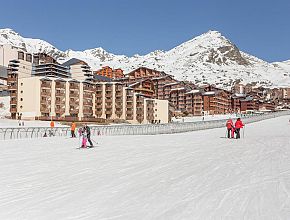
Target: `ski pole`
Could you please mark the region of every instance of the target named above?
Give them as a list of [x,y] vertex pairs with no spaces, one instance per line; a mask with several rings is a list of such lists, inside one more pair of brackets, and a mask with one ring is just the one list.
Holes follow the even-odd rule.
[[244,125],[243,132],[243,140],[244,138],[245,131],[245,127]]
[[91,138],[92,141],[97,145],[99,144],[94,140]]

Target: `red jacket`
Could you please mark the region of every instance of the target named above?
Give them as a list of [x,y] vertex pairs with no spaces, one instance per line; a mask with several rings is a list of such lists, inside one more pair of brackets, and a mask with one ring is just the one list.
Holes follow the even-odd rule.
[[244,125],[241,120],[237,120],[235,123],[235,128],[243,128]]
[[229,129],[233,128],[233,122],[230,118],[226,123],[226,127]]

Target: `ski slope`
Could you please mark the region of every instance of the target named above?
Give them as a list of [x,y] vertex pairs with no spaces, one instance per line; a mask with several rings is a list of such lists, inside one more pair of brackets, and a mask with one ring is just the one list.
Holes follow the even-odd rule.
[[224,138],[225,129],[213,129],[180,134],[148,136],[103,136],[93,139],[101,144],[98,148],[76,150],[78,139],[62,138],[47,138],[28,140],[14,140],[0,141],[0,219],[43,220],[60,220],[133,219],[191,219],[290,219],[290,132],[289,115],[247,125],[244,139],[237,140]]

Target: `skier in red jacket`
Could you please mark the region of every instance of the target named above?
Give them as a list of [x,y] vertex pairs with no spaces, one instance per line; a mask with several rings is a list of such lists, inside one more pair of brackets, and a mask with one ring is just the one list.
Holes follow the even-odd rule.
[[234,138],[234,129],[235,131],[234,126],[232,119],[230,118],[231,119],[227,120],[226,125],[228,133],[226,134],[228,134],[227,137],[230,138]]
[[241,138],[240,137],[240,129],[244,127],[244,125],[239,117],[235,123],[236,138],[237,139]]

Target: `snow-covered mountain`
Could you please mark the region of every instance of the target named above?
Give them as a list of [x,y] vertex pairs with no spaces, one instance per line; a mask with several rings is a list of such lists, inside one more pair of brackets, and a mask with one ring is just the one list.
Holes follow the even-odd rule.
[[239,50],[237,46],[216,31],[210,31],[192,39],[168,51],[157,50],[146,55],[136,55],[129,57],[122,55],[116,55],[108,52],[102,48],[96,48],[83,51],[78,51],[68,50],[63,52],[43,40],[33,39],[21,37],[18,33],[10,29],[0,29],[0,44],[9,44],[23,48],[27,51],[32,52],[45,52],[57,58],[59,62],[63,62],[71,58],[77,58],[86,61],[94,69],[98,69],[105,65],[108,65],[114,68],[122,68],[126,73],[138,67],[143,66],[164,71],[169,74],[174,75],[177,79],[184,80],[190,80],[197,84],[208,83],[212,83],[224,88],[229,88],[233,82],[241,81],[245,83],[255,83],[266,86],[290,86],[290,60],[283,62],[268,63],[258,58],[243,52]]

